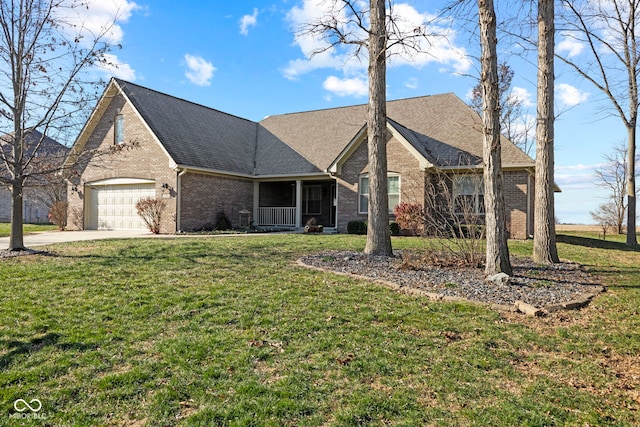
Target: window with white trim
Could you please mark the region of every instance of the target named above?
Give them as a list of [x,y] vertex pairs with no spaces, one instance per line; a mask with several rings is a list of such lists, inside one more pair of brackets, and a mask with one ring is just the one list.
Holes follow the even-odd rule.
[[119,114],[115,116],[114,125],[114,140],[115,144],[120,144],[124,143],[124,116],[121,114]]
[[302,187],[303,193],[303,199],[302,197],[303,205],[303,214],[308,215],[322,215],[322,185],[306,185]]
[[[389,213],[392,213],[394,208],[400,203],[400,175],[396,174],[388,174],[387,178],[388,192],[388,197]],[[368,213],[369,182],[368,174],[360,175],[358,190],[359,188],[359,213],[364,214]]]
[[453,181],[453,192],[455,204],[455,210],[456,214],[484,214],[485,210],[484,201],[484,185],[482,175],[462,175],[454,176]]

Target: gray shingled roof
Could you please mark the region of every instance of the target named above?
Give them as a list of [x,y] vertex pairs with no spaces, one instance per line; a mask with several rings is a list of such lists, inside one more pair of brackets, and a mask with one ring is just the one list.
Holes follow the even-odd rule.
[[[367,121],[367,105],[361,105],[271,116],[258,123],[168,95],[125,81],[114,79],[134,105],[176,163],[180,165],[254,176],[279,175],[301,175],[325,172]],[[482,137],[480,117],[458,97],[450,93],[387,102],[387,114],[391,125],[431,163],[441,167],[479,164],[482,158]],[[503,140],[503,166],[534,166],[534,161],[509,141]]]
[[179,165],[216,170],[248,175],[253,175],[253,164],[258,125],[254,122],[213,109],[165,94],[125,81],[115,79],[118,84],[152,130],[175,162]]
[[[391,101],[387,102],[387,114],[390,124],[430,162],[440,167],[463,166],[480,163],[482,158],[482,144],[481,119],[475,112],[453,93]],[[281,115],[266,118],[259,123],[306,158],[321,170],[326,170],[366,122],[367,106],[362,104],[354,106]],[[502,157],[504,166],[534,166],[534,161],[517,147],[507,140],[503,138]]]
[[[482,159],[482,121],[478,114],[453,93],[413,98],[389,102],[387,109],[388,117],[411,131],[422,146],[416,148],[420,151],[424,150],[430,155],[426,158],[436,165],[444,167],[466,166],[470,164],[479,164]],[[519,148],[505,138],[502,138],[502,160],[503,166],[534,166],[535,162]]]

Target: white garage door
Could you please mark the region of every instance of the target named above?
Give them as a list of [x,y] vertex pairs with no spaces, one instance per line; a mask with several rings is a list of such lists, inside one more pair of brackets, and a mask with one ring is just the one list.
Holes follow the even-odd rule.
[[151,197],[155,197],[155,184],[122,184],[120,185],[110,185],[93,187],[91,193],[91,213],[90,228],[102,230],[146,230],[147,227],[137,213],[135,205],[140,198]]

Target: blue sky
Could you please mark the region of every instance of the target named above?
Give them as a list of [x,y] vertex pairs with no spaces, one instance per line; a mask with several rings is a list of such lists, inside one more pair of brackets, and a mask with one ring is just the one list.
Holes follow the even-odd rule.
[[[98,14],[103,17],[118,10],[119,18],[111,39],[123,47],[113,52],[113,61],[119,64],[117,69],[104,70],[105,78],[112,75],[245,118],[258,121],[269,115],[367,103],[366,64],[353,59],[345,48],[310,58],[310,52],[322,42],[316,39],[296,35],[295,28],[318,13],[319,0],[217,1],[168,1],[95,0],[87,15]],[[603,117],[603,103],[595,88],[556,64],[556,110],[563,111],[556,123],[556,181],[563,191],[556,196],[556,215],[561,222],[592,223],[589,213],[604,201],[605,192],[593,184],[592,169],[603,163],[603,154],[610,153],[613,145],[625,140],[625,130],[617,117]],[[446,33],[448,37],[431,41],[430,52],[413,58],[395,56],[387,73],[387,98],[395,99],[451,92],[466,100],[478,73],[472,56],[477,50],[477,41],[460,27],[456,19],[451,19],[431,29]],[[515,71],[513,86],[528,107],[530,115],[535,115],[535,57],[525,60],[511,54],[503,56]],[[398,10],[409,24],[421,24],[437,14],[443,1],[397,0]],[[563,51],[579,54],[579,46],[559,37],[557,43]],[[500,46],[508,54],[509,46]]]

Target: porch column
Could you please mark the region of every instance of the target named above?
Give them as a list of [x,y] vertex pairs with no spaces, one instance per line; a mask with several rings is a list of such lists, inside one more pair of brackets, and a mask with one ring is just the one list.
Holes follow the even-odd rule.
[[295,205],[296,209],[295,226],[297,228],[301,228],[302,206],[302,180],[296,180],[296,196]]
[[260,182],[254,180],[253,185],[253,210],[252,208],[253,214],[252,219],[256,226],[260,225],[258,221],[259,219],[259,198],[260,194],[259,190],[260,186]]

